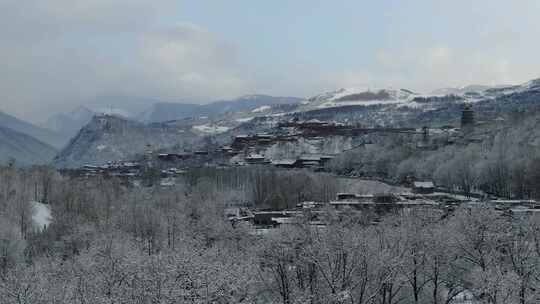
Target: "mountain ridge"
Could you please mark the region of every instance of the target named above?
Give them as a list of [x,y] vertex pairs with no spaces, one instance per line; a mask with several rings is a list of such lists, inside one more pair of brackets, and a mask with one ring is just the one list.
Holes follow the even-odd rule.
[[28,135],[9,128],[0,126],[0,162],[5,163],[14,160],[16,164],[28,165],[41,164],[48,164],[54,157],[57,152],[55,148]]
[[264,106],[287,104],[292,104],[300,102],[303,99],[295,97],[281,97],[257,94],[243,96],[232,100],[220,100],[205,104],[186,103],[164,102],[155,103],[146,111],[137,116],[137,120],[144,122],[161,122],[184,119],[183,118],[204,116],[211,117],[219,116],[228,112],[251,111],[259,107]]
[[65,145],[69,139],[62,135],[58,133],[51,130],[46,129],[25,121],[7,113],[0,111],[0,126],[3,127],[8,128],[14,131],[28,135],[42,142],[59,149]]
[[117,116],[103,114],[94,116],[90,122],[79,131],[75,137],[71,139],[69,143],[54,159],[53,164],[58,167],[75,167],[87,164],[100,164],[113,160],[128,160],[138,155],[144,154],[151,150],[157,150],[175,147],[179,149],[191,148],[201,144],[203,138],[192,132],[190,128],[178,126],[173,123],[144,123]]

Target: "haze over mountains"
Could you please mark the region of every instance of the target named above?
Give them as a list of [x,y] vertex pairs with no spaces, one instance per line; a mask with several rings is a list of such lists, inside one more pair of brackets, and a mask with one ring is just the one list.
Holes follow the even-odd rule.
[[[155,102],[138,114],[131,114],[134,110],[115,107],[93,109],[83,106],[71,111],[54,115],[39,127],[4,113],[0,113],[0,123],[3,133],[0,159],[4,161],[15,158],[26,164],[49,162],[56,155],[55,164],[59,166],[77,166],[87,163],[98,163],[109,160],[128,159],[134,155],[144,153],[149,145],[158,150],[175,147],[179,150],[196,150],[209,142],[204,138],[211,136],[215,142],[225,143],[235,134],[270,131],[278,122],[300,117],[305,120],[316,119],[349,123],[360,123],[367,126],[397,126],[416,127],[426,124],[456,123],[463,103],[474,103],[480,115],[495,115],[534,106],[540,95],[540,80],[533,80],[521,85],[509,86],[484,86],[474,85],[461,88],[448,88],[437,90],[429,94],[422,94],[405,88],[346,88],[320,94],[305,99],[290,97],[276,97],[264,95],[248,95],[232,100],[217,101],[209,104]],[[140,108],[141,99],[137,99],[136,108]],[[125,106],[128,102],[123,98],[120,103]]]
[[70,112],[66,113],[59,113],[54,115],[49,118],[46,122],[42,123],[42,126],[48,129],[56,132],[70,138],[74,136],[78,130],[88,123],[96,113],[93,111],[83,106],[81,106],[76,109]]
[[156,103],[148,110],[138,116],[138,120],[145,122],[161,122],[165,121],[183,119],[183,118],[205,116],[213,117],[224,114],[228,112],[251,111],[262,106],[268,105],[289,104],[297,103],[303,99],[292,97],[276,97],[265,95],[248,95],[232,100],[228,100],[218,101],[203,105],[195,104],[173,103]]
[[0,111],[0,126],[11,129],[17,132],[23,133],[33,137],[43,142],[60,149],[66,144],[68,140],[60,134],[54,131],[48,129],[42,128],[22,120],[6,113]]
[[143,154],[149,149],[158,149],[175,146],[180,148],[195,146],[202,138],[193,133],[189,128],[178,127],[173,124],[160,123],[146,124],[112,115],[94,116],[90,122],[80,130],[67,147],[58,154],[54,161],[55,165],[61,167],[69,167],[82,164],[102,163],[106,160],[117,160],[128,159],[138,154]]
[[[441,125],[450,124],[459,125],[459,119],[463,103],[474,103],[480,118],[487,117],[491,118],[525,108],[532,108],[540,97],[537,80],[518,86],[471,86],[466,89],[446,90],[451,94],[420,94],[407,89],[379,88],[348,88],[320,94],[296,103],[282,103],[299,100],[254,96],[238,99],[234,102],[219,102],[204,106],[179,104],[159,104],[138,118],[146,123],[129,123],[113,116],[103,116],[99,118],[105,123],[110,120],[111,128],[95,128],[95,121],[80,132],[85,136],[77,137],[55,160],[55,165],[72,167],[82,165],[87,161],[91,164],[97,164],[112,160],[128,159],[138,154],[146,153],[146,144],[151,144],[156,151],[189,151],[213,149],[222,144],[230,143],[231,137],[236,135],[263,132],[270,132],[281,122],[299,118],[305,121],[312,119],[359,124],[369,127],[377,126],[418,128],[424,125]],[[335,139],[326,139],[324,146],[339,146],[343,139]],[[317,149],[307,143],[301,149],[313,152]],[[138,132],[146,132],[148,137],[133,135]],[[125,140],[131,137],[133,146],[129,147]],[[275,148],[274,155],[284,154]],[[148,123],[152,121],[162,121],[159,123]],[[213,148],[208,148],[210,142]]]
[[13,162],[17,165],[48,164],[58,151],[58,150],[42,142],[41,142],[30,136],[5,127],[0,127],[0,163],[9,163]]

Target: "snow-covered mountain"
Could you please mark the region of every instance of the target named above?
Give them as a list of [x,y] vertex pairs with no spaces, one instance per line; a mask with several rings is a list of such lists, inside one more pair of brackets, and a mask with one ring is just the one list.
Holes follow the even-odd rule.
[[481,93],[489,89],[495,88],[497,88],[493,86],[479,85],[470,85],[466,86],[457,88],[449,87],[451,88],[444,88],[436,89],[429,94],[437,96],[446,95],[463,95],[467,93]]
[[519,93],[530,92],[540,90],[540,79],[535,79],[519,85],[499,85],[495,86],[475,85],[471,85],[459,88],[449,88],[439,89],[432,92],[430,94],[436,96],[453,95],[463,97],[467,101],[472,102],[498,98],[513,94]]
[[52,160],[57,151],[56,149],[26,134],[18,132],[9,128],[4,127],[0,127],[0,164],[6,164],[6,163],[14,160],[17,165],[23,165],[46,164]]
[[88,124],[95,115],[112,115],[129,119],[133,118],[135,115],[127,110],[121,108],[109,107],[94,107],[80,106],[69,112],[54,114],[43,123],[40,126],[63,136],[65,140],[63,144],[60,148],[63,148],[73,136],[77,134],[81,128]]
[[354,105],[367,106],[374,105],[401,104],[410,102],[415,97],[419,95],[412,91],[405,89],[381,88],[343,88],[338,90],[317,95],[301,102],[305,109],[318,109],[345,106]]
[[523,111],[532,107],[540,106],[540,78],[520,85],[483,86],[473,85],[455,89],[442,89],[430,94],[419,93],[405,89],[381,88],[355,88],[341,89],[320,94],[302,101],[300,106],[288,112],[277,114],[266,114],[267,120],[256,120],[243,123],[260,130],[254,123],[263,122],[264,125],[275,124],[280,120],[300,119],[305,121],[313,119],[359,124],[366,126],[420,127],[424,125],[440,125],[451,124],[459,126],[459,120],[464,103],[472,103],[479,119],[488,119],[518,110]]
[[87,125],[83,127],[64,149],[54,158],[54,164],[59,167],[77,167],[86,164],[102,164],[108,161],[127,160],[145,153],[149,150],[156,151],[169,148],[175,148],[179,151],[186,149],[195,149],[201,144],[203,138],[192,132],[191,128],[180,127],[173,123],[158,123],[146,124],[112,115],[95,115]]
[[381,88],[383,89],[361,88],[342,89],[317,95],[299,103],[289,104],[285,103],[296,99],[285,99],[272,103],[273,97],[249,96],[232,101],[216,102],[211,105],[167,104],[153,108],[154,112],[148,112],[144,120],[163,119],[167,122],[159,123],[144,123],[107,115],[98,115],[76,135],[68,147],[59,154],[55,162],[58,166],[76,166],[88,163],[101,163],[106,161],[126,159],[138,154],[145,153],[148,144],[157,150],[175,147],[179,150],[200,148],[209,136],[218,144],[230,144],[231,136],[273,131],[281,122],[318,120],[374,127],[378,126],[417,128],[424,126],[441,126],[452,125],[459,126],[463,103],[474,103],[475,116],[480,120],[490,120],[504,114],[540,108],[540,79],[530,81],[522,85],[490,87],[472,86],[452,91],[439,91],[439,94],[421,94],[405,89]]
[[142,122],[161,122],[168,121],[177,120],[189,117],[198,117],[207,113],[203,114],[200,110],[200,105],[195,104],[163,102],[159,102],[154,104],[148,109],[143,112],[136,117],[136,119]]
[[299,110],[303,111],[350,106],[392,106],[415,108],[422,108],[433,109],[434,104],[438,104],[450,102],[455,103],[471,103],[501,98],[512,94],[528,92],[540,90],[540,79],[535,79],[520,85],[500,85],[496,86],[474,85],[470,85],[459,88],[444,88],[436,90],[430,93],[419,93],[406,89],[382,88],[364,88],[366,87],[344,89],[323,93],[307,99],[301,102],[302,106]]

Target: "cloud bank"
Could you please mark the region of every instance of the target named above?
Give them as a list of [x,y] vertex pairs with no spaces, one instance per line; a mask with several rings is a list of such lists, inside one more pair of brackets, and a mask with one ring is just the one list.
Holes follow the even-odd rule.
[[0,1],[0,36],[6,39],[0,40],[0,74],[1,110],[39,121],[43,113],[66,110],[73,106],[99,96],[139,96],[173,100],[182,99],[204,100],[212,98],[236,96],[248,90],[243,71],[237,59],[235,47],[197,26],[187,23],[161,25],[159,20],[179,8],[175,1],[160,1],[158,6],[151,1],[133,0],[50,0],[8,1]]
[[[132,113],[146,106],[140,97],[157,100],[202,102],[254,93],[307,96],[341,87],[360,86],[386,86],[403,87],[424,92],[441,87],[475,84],[497,84],[518,83],[540,76],[540,42],[535,38],[540,35],[539,2],[535,0],[524,0],[517,3],[501,0],[457,1],[403,1],[362,4],[354,0],[344,0],[341,4],[303,0],[296,2],[277,0],[273,3],[242,0],[219,4],[220,12],[211,11],[216,1],[198,0],[195,6],[187,5],[188,1],[166,0],[0,0],[0,109],[34,121],[44,121],[51,113],[68,111],[80,104],[86,104],[101,96],[113,96],[108,102],[115,106],[114,96],[123,96],[121,107],[129,106],[129,99],[134,96]],[[243,12],[263,13],[272,6],[281,7],[279,15],[246,16]]]

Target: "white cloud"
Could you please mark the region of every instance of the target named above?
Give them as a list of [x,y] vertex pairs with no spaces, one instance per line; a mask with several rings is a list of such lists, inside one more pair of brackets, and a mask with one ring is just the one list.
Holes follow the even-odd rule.
[[32,0],[26,1],[0,0],[0,37],[6,38],[0,41],[0,90],[2,94],[0,109],[27,118],[39,121],[46,118],[41,116],[52,111],[64,111],[88,99],[102,95],[117,95],[150,97],[156,99],[180,99],[191,98],[204,99],[239,95],[246,90],[235,48],[202,28],[191,24],[167,25],[160,24],[157,19],[165,16],[176,7],[176,1],[116,0]]
[[540,76],[540,72],[535,65],[512,56],[513,52],[504,47],[496,48],[491,48],[460,46],[436,45],[435,46],[399,48],[390,50],[379,50],[375,55],[375,60],[378,64],[376,69],[363,72],[372,76],[373,80],[389,85],[408,86],[412,89],[428,91],[438,88],[450,86],[461,86],[471,84],[485,84],[489,85],[504,84],[517,84]]
[[436,47],[430,48],[426,50],[426,63],[428,69],[436,70],[441,68],[447,68],[452,62],[452,51],[450,48],[442,46],[438,46]]
[[[387,13],[379,15],[381,24],[354,38],[363,43],[342,40],[336,31],[336,40],[328,39],[329,35],[315,35],[328,20],[326,15],[308,19],[310,33],[293,31],[276,37],[266,37],[255,30],[246,34],[236,28],[244,26],[241,12],[233,16],[211,15],[235,24],[223,31],[225,36],[218,36],[203,27],[188,23],[173,24],[185,1],[171,0],[0,0],[0,109],[36,120],[45,120],[41,116],[56,111],[64,111],[95,96],[106,95],[137,96],[172,100],[187,99],[206,100],[232,97],[248,93],[262,93],[286,95],[313,95],[325,90],[354,86],[384,86],[407,87],[413,90],[427,91],[440,87],[475,84],[519,83],[540,76],[539,45],[536,38],[540,32],[537,16],[540,1],[524,0],[519,4],[501,0],[471,2],[463,0],[449,1],[423,1],[405,4],[398,1],[384,6]],[[278,50],[274,55],[271,50],[263,54],[254,45],[270,45]],[[324,45],[332,45],[336,53],[318,52],[317,46],[324,50]],[[351,34],[360,33],[361,26],[350,26]],[[270,22],[264,31],[272,32]],[[234,39],[236,44],[227,41],[224,37]],[[336,54],[348,54],[338,58]]]
[[196,26],[188,24],[184,24],[162,31],[148,32],[141,36],[139,51],[139,71],[148,73],[154,77],[154,89],[170,96],[189,96],[199,98],[213,98],[234,96],[240,94],[246,90],[246,82],[242,77],[243,72],[238,61],[235,49],[232,45],[220,40],[209,32]]

